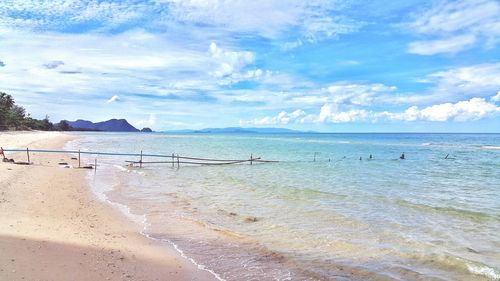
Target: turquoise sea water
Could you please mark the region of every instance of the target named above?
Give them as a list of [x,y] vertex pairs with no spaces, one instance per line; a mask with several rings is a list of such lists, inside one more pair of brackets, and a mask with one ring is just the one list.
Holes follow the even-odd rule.
[[[183,255],[221,279],[228,280],[500,280],[500,134],[177,134],[132,134],[82,133],[80,139],[69,144],[73,149],[110,152],[176,154],[196,157],[246,159],[251,156],[283,162],[248,165],[244,164],[224,166],[182,166],[178,169],[168,164],[145,165],[142,169],[125,167],[124,160],[139,160],[135,157],[98,156],[99,167],[96,174],[90,172],[89,179],[97,195],[127,212],[144,226],[143,234],[177,248]],[[404,152],[407,160],[397,159]],[[93,157],[88,156],[85,160],[93,163]],[[145,157],[144,161],[159,160]]]

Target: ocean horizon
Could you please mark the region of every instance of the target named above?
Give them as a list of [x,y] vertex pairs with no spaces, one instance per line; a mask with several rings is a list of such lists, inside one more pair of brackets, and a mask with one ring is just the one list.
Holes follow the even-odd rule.
[[[177,250],[188,259],[221,280],[500,280],[500,200],[497,193],[500,183],[500,134],[488,133],[318,133],[262,134],[157,133],[151,134],[85,132],[75,134],[80,137],[67,145],[68,149],[107,152],[157,154],[222,159],[248,159],[252,157],[281,162],[273,163],[246,163],[218,166],[146,164],[156,159],[145,157],[143,167],[129,167],[125,161],[139,161],[138,157],[96,156],[100,167],[87,175],[93,191],[100,199],[118,208],[143,227],[142,234]],[[404,152],[405,160],[399,159]]]

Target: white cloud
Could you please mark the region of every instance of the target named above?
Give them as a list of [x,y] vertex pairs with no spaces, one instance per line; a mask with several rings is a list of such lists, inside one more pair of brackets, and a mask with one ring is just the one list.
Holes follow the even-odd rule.
[[244,51],[228,51],[224,50],[217,46],[216,42],[212,42],[209,47],[210,54],[214,61],[216,65],[216,69],[211,73],[218,78],[222,78],[233,75],[234,73],[238,73],[245,67],[250,64],[254,63],[254,55],[252,52]]
[[495,0],[462,0],[458,1],[449,1],[441,2],[422,14],[417,15],[415,21],[410,25],[417,33],[427,38],[423,40],[410,43],[408,51],[412,53],[424,55],[432,55],[442,53],[456,53],[480,44],[487,48],[493,47],[498,43],[500,36],[500,3]]
[[366,120],[369,117],[370,113],[363,109],[353,109],[346,111],[339,111],[339,106],[336,104],[324,104],[321,108],[317,121],[321,123],[325,122],[332,123],[342,123],[360,121]]
[[222,0],[158,0],[157,2],[165,4],[169,7],[169,15],[176,20],[188,24],[199,24],[233,32],[253,33],[268,38],[277,38],[289,31],[297,31],[307,40],[312,41],[352,32],[358,30],[361,24],[340,16],[331,16],[346,7],[341,1],[319,0],[304,1],[298,0],[285,1],[277,0],[256,0],[252,1],[242,0],[234,0],[230,1]]
[[330,102],[337,104],[343,104],[347,103],[355,105],[371,105],[377,97],[383,94],[388,94],[394,92],[397,88],[394,86],[387,86],[383,84],[360,84],[341,82],[332,85],[328,87],[328,92],[330,95]]
[[462,122],[465,121],[472,121],[494,116],[498,115],[500,112],[500,107],[498,107],[493,103],[488,102],[483,98],[473,98],[466,101],[460,101],[456,103],[446,103],[434,105],[420,109],[415,106],[411,107],[403,113],[387,113],[381,114],[393,120],[412,121],[420,120],[444,122],[450,120]]
[[[13,95],[18,103],[23,105],[36,117],[44,116],[48,112],[52,112],[53,118],[61,118],[72,119],[81,117],[82,112],[68,112],[68,106],[85,100],[86,115],[94,115],[99,119],[122,116],[124,113],[117,108],[105,108],[107,98],[117,95],[122,99],[123,105],[132,108],[126,115],[138,121],[143,111],[152,112],[169,105],[169,114],[175,114],[182,109],[183,113],[194,114],[201,116],[213,114],[208,107],[208,101],[212,106],[217,98],[212,93],[220,89],[220,83],[226,78],[217,78],[210,74],[223,62],[231,63],[234,72],[232,76],[241,79],[264,79],[268,72],[257,69],[250,69],[248,55],[244,51],[241,59],[239,51],[217,49],[214,56],[204,48],[183,43],[159,34],[153,34],[140,29],[112,35],[96,33],[80,34],[3,30],[0,34],[1,47],[0,54],[3,62],[16,61],[1,69],[0,82],[3,90]],[[221,95],[229,96],[226,92],[221,91]]]
[[500,102],[500,91],[498,91],[496,95],[491,97],[491,101],[496,102]]
[[290,50],[295,49],[303,45],[304,44],[302,40],[300,39],[297,40],[284,43],[281,47],[282,50],[286,51]]
[[[56,0],[46,1],[24,0],[0,1],[0,26],[12,28],[51,30],[67,30],[72,28],[92,30],[111,30],[118,27],[130,28],[130,24],[140,23],[143,28],[178,30],[184,35],[189,32],[194,34],[209,33],[212,39],[221,34],[233,33],[242,33],[274,39],[278,38],[292,40],[303,38],[308,41],[313,41],[353,32],[359,29],[362,24],[341,15],[341,11],[346,7],[345,0],[312,0],[308,1],[294,0],[287,1],[277,0],[155,0],[146,1],[124,0],[119,1],[105,0]],[[291,31],[294,38],[290,38]]]
[[500,89],[500,63],[488,63],[484,64],[479,64],[460,67],[433,73],[424,78],[425,83],[433,83],[433,87],[428,88],[427,93],[403,95],[390,97],[385,97],[379,100],[380,102],[402,104],[416,104],[425,105],[446,102],[454,102],[467,99],[474,97],[478,97],[487,98]]
[[17,62],[2,70],[0,81],[3,87],[12,91],[45,92],[56,96],[61,93],[69,93],[87,95],[96,95],[109,93],[109,89],[119,93],[147,93],[151,95],[161,95],[167,93],[179,94],[183,91],[204,91],[215,90],[224,77],[214,77],[211,73],[222,73],[223,65],[228,65],[234,77],[240,80],[262,78],[270,73],[259,69],[245,69],[253,60],[253,53],[244,51],[223,50],[213,44],[212,52],[187,47],[163,36],[139,30],[130,31],[114,35],[98,34],[76,34],[21,32],[11,30],[0,34],[1,45],[0,56],[4,60]]
[[134,122],[134,125],[139,128],[145,127],[149,127],[150,128],[154,126],[155,126],[157,120],[156,115],[157,114],[151,113],[146,120],[140,120],[136,122]]
[[[443,103],[430,106],[420,109],[416,106],[412,106],[400,113],[387,111],[377,112],[371,111],[361,108],[353,108],[346,110],[341,110],[341,106],[337,104],[324,104],[321,108],[319,114],[307,114],[301,110],[297,110],[298,114],[292,115],[283,111],[274,117],[266,117],[249,121],[240,121],[240,124],[271,125],[276,124],[288,124],[292,119],[297,123],[341,123],[364,122],[377,122],[381,120],[400,121],[412,122],[419,121],[446,122],[451,120],[459,122],[472,121],[499,116],[500,114],[500,106],[496,106],[493,102],[488,102],[483,98],[479,98],[475,97],[465,101],[460,101],[456,103]],[[281,117],[285,120],[280,123]],[[494,96],[492,100],[497,98]]]
[[422,55],[432,55],[442,53],[451,53],[453,54],[463,50],[473,45],[476,41],[476,36],[469,34],[446,38],[444,39],[421,41],[411,42],[408,47],[408,50],[410,53]]
[[109,103],[107,104],[112,103],[117,101],[121,101],[120,100],[119,96],[115,95],[113,96],[108,100],[107,101],[106,103]]
[[[296,90],[282,95],[283,100],[282,103],[286,103],[287,106],[298,106],[302,107],[307,106],[320,106],[327,103],[335,104],[369,106],[377,103],[381,100],[391,98],[395,93],[397,89],[395,86],[390,86],[379,83],[359,83],[348,81],[338,81],[340,82],[333,83],[326,87],[318,89]],[[304,84],[306,88],[314,87],[316,85],[310,85]]]
[[301,117],[305,115],[305,111],[299,109],[287,114],[286,110],[279,113],[279,114],[273,117],[264,117],[260,119],[256,119],[247,121],[243,120],[240,120],[240,125],[244,126],[247,125],[286,125],[292,122],[296,121]]
[[444,97],[459,97],[469,98],[474,96],[479,97],[489,97],[493,93],[500,89],[500,63],[493,63],[491,64],[481,64],[457,68],[452,69],[445,71],[436,72],[428,76],[428,80],[435,82],[436,86],[433,90],[434,94]]
[[151,11],[153,7],[149,7],[145,4],[127,0],[118,2],[114,1],[108,1],[84,0],[80,1],[64,0],[38,1],[28,0],[13,0],[0,2],[0,26],[4,26],[12,28],[41,29],[55,29],[66,28],[72,25],[77,25],[92,22],[95,28],[112,28],[132,20],[144,17],[147,11]]

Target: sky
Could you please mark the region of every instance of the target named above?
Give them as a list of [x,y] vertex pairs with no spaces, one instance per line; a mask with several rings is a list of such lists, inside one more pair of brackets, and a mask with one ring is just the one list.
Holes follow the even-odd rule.
[[278,127],[326,132],[500,132],[500,4],[498,0],[437,1],[285,0],[101,0],[0,0],[0,91],[8,93],[34,117],[41,118],[48,114],[52,121],[81,119],[101,121],[113,118],[125,118],[136,127],[150,127],[157,130],[196,129],[211,127]]

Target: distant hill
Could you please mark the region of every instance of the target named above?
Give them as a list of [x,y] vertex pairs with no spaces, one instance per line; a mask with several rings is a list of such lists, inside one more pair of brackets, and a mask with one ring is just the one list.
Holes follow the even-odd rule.
[[113,119],[101,122],[94,123],[87,120],[82,120],[81,119],[74,121],[66,121],[70,127],[74,130],[93,130],[97,131],[118,132],[139,132],[139,130],[130,124],[129,124],[127,120],[123,119]]
[[290,129],[282,128],[259,128],[251,127],[247,128],[239,127],[228,127],[226,128],[208,128],[197,130],[186,130],[168,131],[166,132],[177,133],[303,133],[305,132]]

